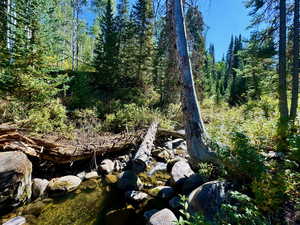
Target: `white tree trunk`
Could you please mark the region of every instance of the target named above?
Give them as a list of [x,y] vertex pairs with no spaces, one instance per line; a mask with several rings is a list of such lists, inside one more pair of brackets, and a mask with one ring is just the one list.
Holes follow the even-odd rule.
[[138,150],[133,160],[133,170],[137,173],[139,173],[145,171],[146,169],[151,156],[151,151],[154,145],[154,142],[158,127],[159,123],[156,121],[154,121],[150,126],[145,136],[143,141]]
[[203,123],[201,116],[194,84],[191,64],[188,53],[186,35],[186,31],[183,14],[182,1],[180,0],[173,0],[174,10],[174,18],[176,29],[176,38],[177,50],[179,55],[180,61],[180,70],[182,82],[183,90],[183,112],[185,120],[185,125],[187,144],[188,152],[190,156],[192,161],[197,162],[213,162],[218,163],[216,155],[210,148],[210,142]]

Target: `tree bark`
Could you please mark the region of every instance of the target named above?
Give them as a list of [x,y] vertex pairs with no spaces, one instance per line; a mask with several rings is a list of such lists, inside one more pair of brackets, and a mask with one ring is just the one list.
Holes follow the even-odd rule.
[[288,127],[288,113],[287,94],[286,73],[286,0],[280,0],[280,6],[279,4],[280,10],[280,21],[279,42],[279,95],[279,110],[280,114],[279,125],[279,134],[282,139],[285,139],[287,133]]
[[191,64],[188,53],[186,35],[186,31],[183,14],[182,1],[180,0],[173,0],[174,12],[174,18],[176,29],[176,36],[177,50],[179,55],[180,65],[180,70],[183,87],[183,112],[185,120],[185,124],[186,136],[188,152],[191,157],[191,160],[195,162],[217,162],[217,158],[215,152],[212,151],[210,147],[210,142],[207,134],[205,130],[204,124],[201,116],[194,84],[192,71]]
[[293,33],[293,68],[292,89],[291,109],[290,114],[290,120],[293,121],[296,119],[298,103],[299,82],[299,69],[300,65],[299,50],[300,35],[299,8],[299,0],[295,0],[294,3],[294,23],[293,28],[294,32]]
[[137,173],[139,173],[145,171],[147,167],[151,155],[151,151],[154,145],[154,142],[158,127],[159,123],[156,121],[154,121],[150,126],[147,132],[142,143],[139,148],[133,160],[133,170]]

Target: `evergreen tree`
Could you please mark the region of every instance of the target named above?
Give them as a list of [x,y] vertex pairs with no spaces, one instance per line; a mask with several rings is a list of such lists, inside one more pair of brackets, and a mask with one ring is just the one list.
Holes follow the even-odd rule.
[[118,34],[112,7],[111,0],[107,1],[106,11],[104,17],[101,22],[101,33],[98,35],[95,50],[95,55],[94,64],[97,71],[97,76],[96,78],[97,84],[102,86],[106,89],[111,89],[116,88],[119,84],[119,57],[118,52],[119,54],[119,49]]
[[147,84],[149,84],[152,80],[151,76],[153,69],[153,49],[154,51],[153,44],[153,17],[152,0],[137,0],[136,4],[133,7],[133,16],[136,28],[136,35],[138,42],[138,52],[136,56],[137,63],[137,67],[136,76],[139,82],[139,86],[145,89]]

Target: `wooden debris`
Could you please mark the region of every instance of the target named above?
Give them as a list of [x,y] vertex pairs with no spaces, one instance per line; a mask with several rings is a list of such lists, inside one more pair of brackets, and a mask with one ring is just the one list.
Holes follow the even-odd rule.
[[44,139],[51,140],[51,138],[41,138],[26,136],[15,129],[4,128],[0,126],[0,151],[20,151],[31,157],[33,157],[53,162],[55,164],[62,164],[69,163],[74,161],[88,159],[93,157],[96,155],[103,155],[107,153],[116,152],[121,151],[140,142],[145,131],[141,130],[133,133],[125,133],[105,136],[95,135],[95,138],[90,138],[83,143],[83,140],[66,141],[66,138],[63,144],[58,141],[47,141]]

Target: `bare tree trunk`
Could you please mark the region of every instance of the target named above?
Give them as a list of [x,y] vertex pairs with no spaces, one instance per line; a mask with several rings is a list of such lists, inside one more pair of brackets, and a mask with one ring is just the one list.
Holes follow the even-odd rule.
[[287,94],[286,73],[286,0],[280,0],[280,24],[279,45],[279,98],[279,110],[280,114],[279,129],[279,134],[282,139],[286,139],[285,138],[287,134],[288,126],[288,113]]
[[154,145],[154,142],[158,127],[159,123],[156,121],[154,121],[150,126],[145,136],[143,141],[138,150],[133,160],[133,170],[137,173],[139,173],[145,171],[147,167],[149,160],[151,156],[151,151]]
[[291,105],[290,118],[292,122],[296,119],[298,103],[299,82],[299,69],[300,65],[299,50],[300,34],[299,9],[299,0],[295,0],[294,3],[294,23],[293,28],[294,32],[293,41],[293,69],[292,90],[292,94]]
[[186,35],[186,30],[184,21],[182,4],[182,0],[173,0],[174,8],[174,19],[176,27],[176,38],[177,48],[179,56],[180,62],[180,67],[181,77],[183,85],[183,112],[185,120],[185,125],[187,144],[188,152],[191,157],[191,160],[197,162],[218,162],[216,155],[210,148],[210,142],[203,123],[201,116],[194,84],[191,64],[188,53]]

